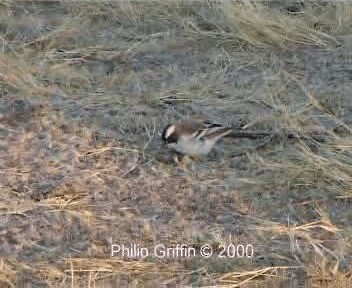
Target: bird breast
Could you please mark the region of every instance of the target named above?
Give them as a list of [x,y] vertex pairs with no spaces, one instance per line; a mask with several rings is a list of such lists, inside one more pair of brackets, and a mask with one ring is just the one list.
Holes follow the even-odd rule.
[[211,140],[198,140],[185,136],[184,137],[180,137],[177,143],[176,144],[173,148],[177,151],[184,154],[192,156],[206,155],[210,152],[213,147],[215,143],[215,141]]

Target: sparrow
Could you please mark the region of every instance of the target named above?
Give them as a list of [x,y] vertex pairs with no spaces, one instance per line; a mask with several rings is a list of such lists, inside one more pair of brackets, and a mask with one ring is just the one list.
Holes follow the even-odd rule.
[[232,129],[231,127],[227,127],[219,124],[215,124],[208,121],[190,121],[185,121],[169,124],[165,127],[162,133],[162,141],[170,148],[186,156],[198,158],[205,156],[211,151],[218,140],[223,137],[231,133]]

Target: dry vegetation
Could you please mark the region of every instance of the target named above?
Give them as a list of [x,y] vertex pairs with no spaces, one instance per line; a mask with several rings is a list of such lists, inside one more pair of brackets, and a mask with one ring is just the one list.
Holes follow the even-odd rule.
[[[346,287],[351,286],[352,250],[352,96],[351,39],[352,4],[348,1],[305,1],[304,7],[293,1],[188,1],[9,1],[0,3],[1,55],[0,60],[0,287],[15,287],[31,282],[35,287],[100,287],[104,286],[137,287],[175,286],[262,287]],[[222,123],[232,123],[248,130],[275,131],[272,140],[259,150],[257,140],[225,139],[207,159],[195,161],[186,172],[170,160],[170,153],[159,142],[160,131],[168,121],[200,115]],[[256,250],[253,259],[184,257],[174,259],[111,257],[111,244],[127,244],[132,242],[148,248],[160,243],[169,247],[183,243],[198,249],[203,244],[251,243]]]

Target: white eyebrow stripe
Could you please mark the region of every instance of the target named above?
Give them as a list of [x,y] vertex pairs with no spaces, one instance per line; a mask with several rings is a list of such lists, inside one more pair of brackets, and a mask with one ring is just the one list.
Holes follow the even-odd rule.
[[165,137],[167,138],[171,137],[169,136],[175,132],[175,125],[170,126],[168,129],[167,129]]

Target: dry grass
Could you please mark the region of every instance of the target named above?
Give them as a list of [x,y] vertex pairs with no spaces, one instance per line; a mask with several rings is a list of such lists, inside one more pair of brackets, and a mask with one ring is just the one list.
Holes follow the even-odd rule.
[[[351,201],[352,193],[352,141],[351,61],[350,57],[352,6],[349,2],[306,2],[302,8],[296,1],[242,1],[154,1],[146,3],[130,1],[79,2],[61,1],[6,1],[1,4],[0,20],[1,42],[0,65],[0,287],[15,287],[30,283],[47,287],[110,286],[160,286],[275,287],[347,287],[351,285],[352,251]],[[199,116],[273,134],[271,141],[264,146],[252,139],[225,139],[207,159],[195,161],[186,172],[174,165],[169,152],[160,144],[160,131],[168,121]],[[214,257],[178,257],[174,258],[111,256],[111,244],[132,244],[151,249],[160,243],[170,248],[182,243],[199,250],[206,242],[214,248]],[[218,257],[222,246],[253,244],[254,258]]]

